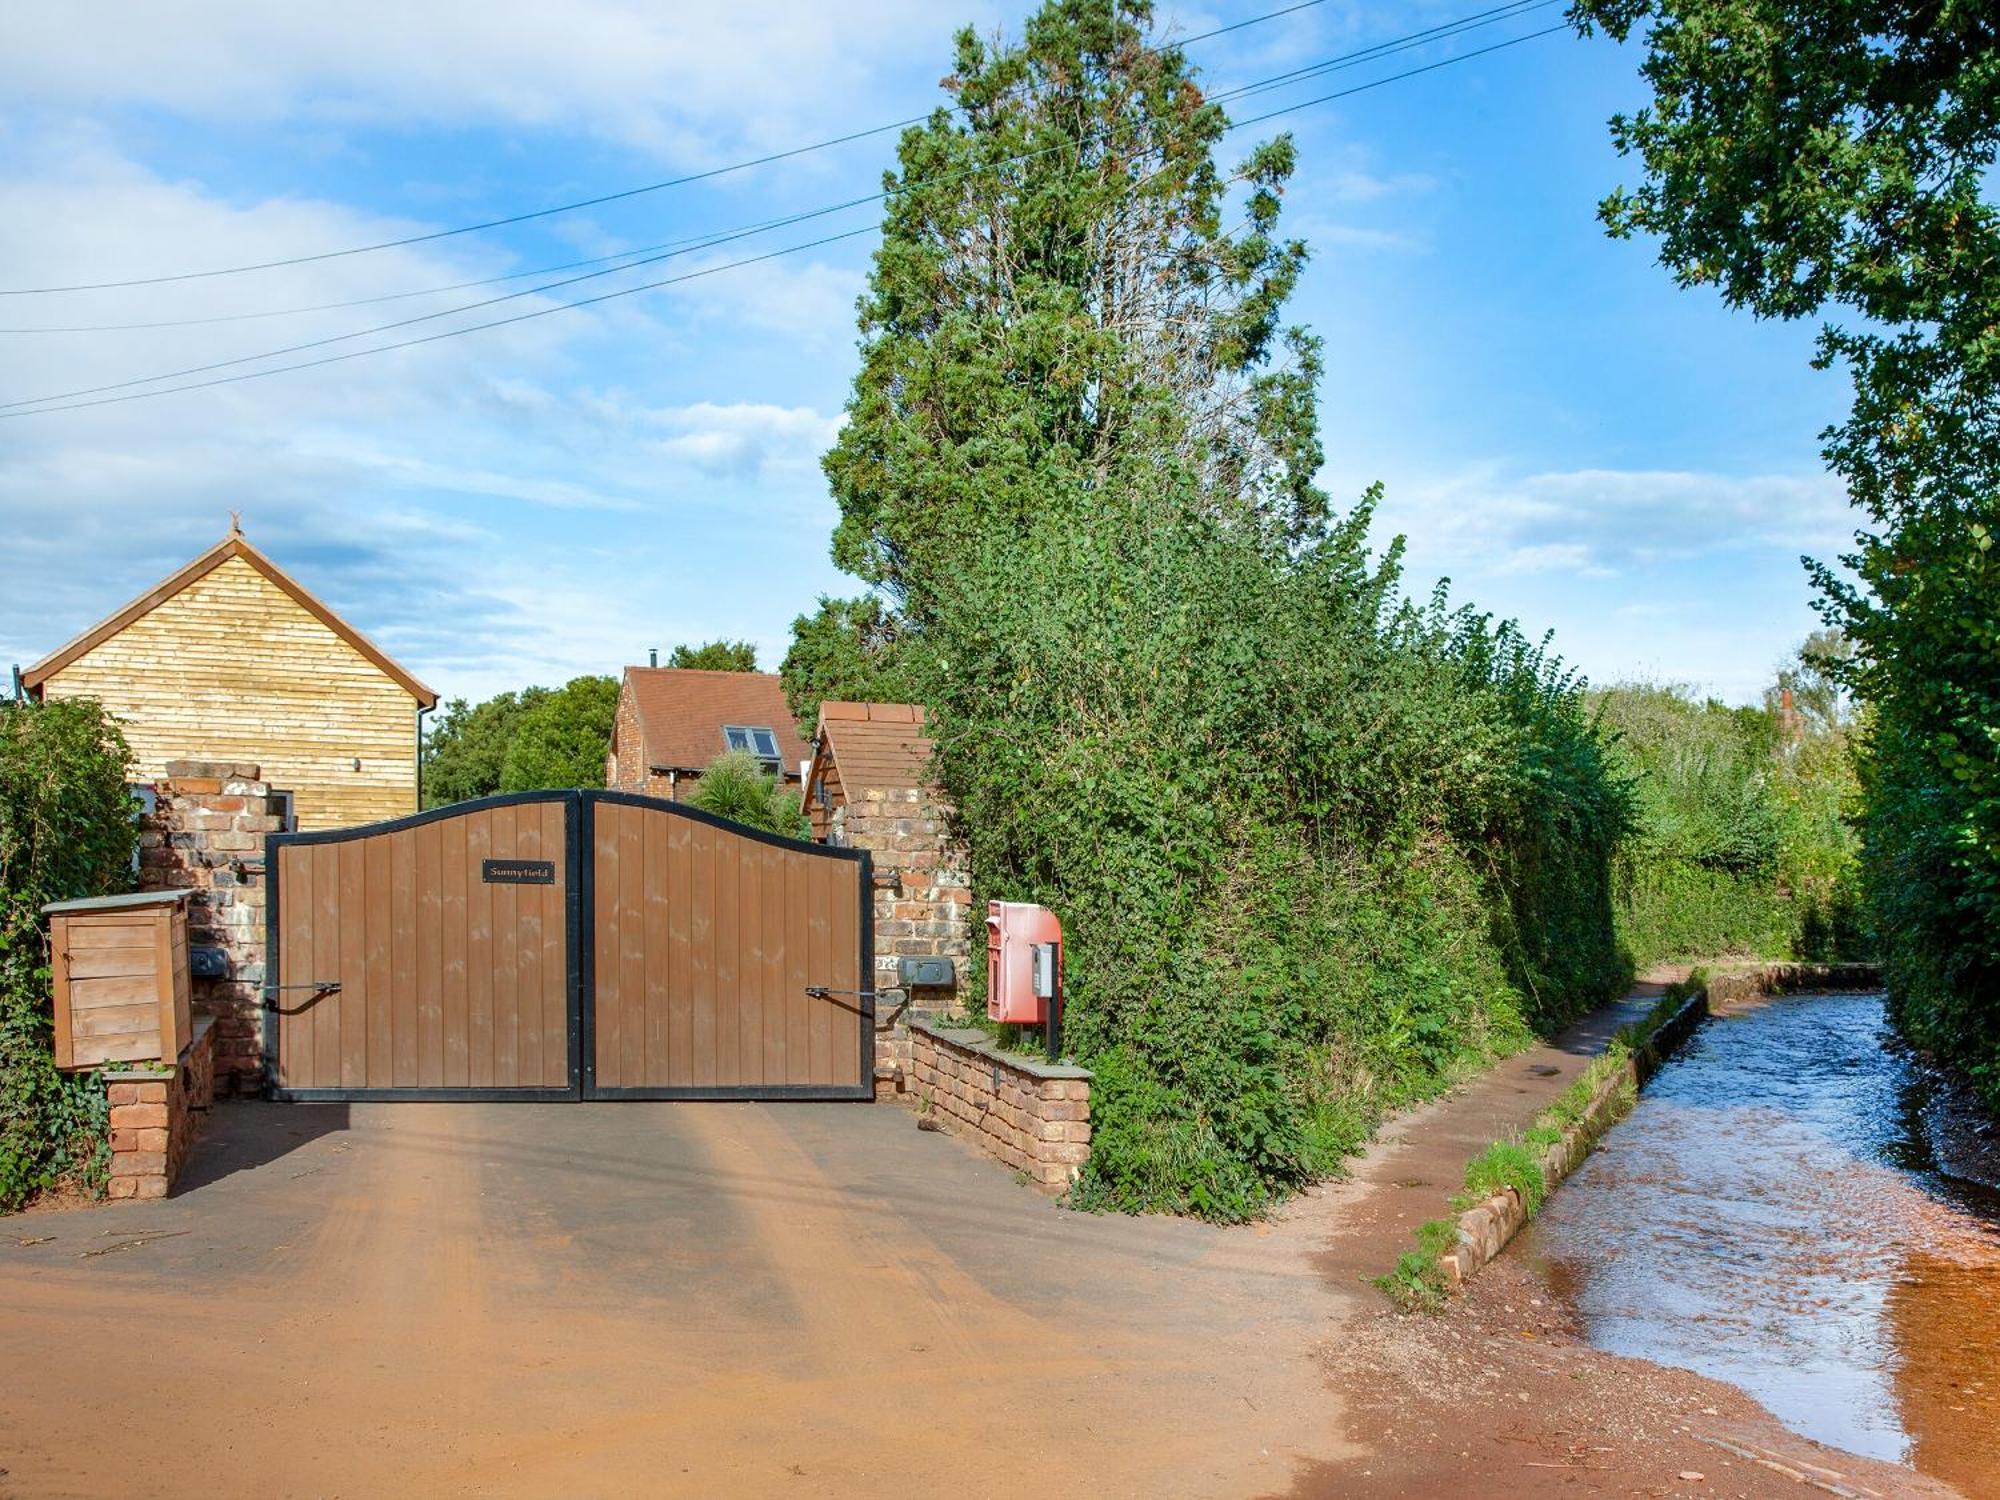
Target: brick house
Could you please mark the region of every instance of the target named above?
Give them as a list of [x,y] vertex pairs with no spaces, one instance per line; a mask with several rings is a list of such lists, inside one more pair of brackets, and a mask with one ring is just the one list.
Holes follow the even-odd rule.
[[418,808],[418,714],[435,706],[436,694],[305,589],[233,527],[224,539],[153,588],[22,672],[20,681],[28,694],[45,700],[92,697],[120,720],[142,784],[164,780],[171,761],[255,764],[266,782],[282,790],[287,812],[302,829],[321,829],[391,818]]
[[709,763],[728,750],[743,750],[755,756],[787,784],[797,787],[809,752],[794,723],[777,674],[633,666],[625,669],[606,762],[606,787],[679,801]]

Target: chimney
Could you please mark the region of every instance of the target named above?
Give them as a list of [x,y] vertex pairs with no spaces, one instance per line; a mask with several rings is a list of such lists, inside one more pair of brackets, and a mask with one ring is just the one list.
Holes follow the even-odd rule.
[[656,647],[649,650],[649,667],[658,668],[658,652]]

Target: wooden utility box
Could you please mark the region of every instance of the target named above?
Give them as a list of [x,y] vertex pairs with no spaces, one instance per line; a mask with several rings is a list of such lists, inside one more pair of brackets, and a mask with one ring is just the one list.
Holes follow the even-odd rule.
[[42,908],[50,920],[54,1013],[54,1055],[58,1068],[75,1069],[152,1059],[174,1062],[192,1037],[185,891],[144,893],[52,903]]

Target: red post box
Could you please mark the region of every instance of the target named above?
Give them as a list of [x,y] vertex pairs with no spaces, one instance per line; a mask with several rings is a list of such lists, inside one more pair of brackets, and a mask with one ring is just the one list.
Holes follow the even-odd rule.
[[1062,929],[1056,914],[1037,904],[989,900],[987,920],[988,1018],[994,1021],[1048,1027],[1052,1056],[1058,1047],[1062,978]]

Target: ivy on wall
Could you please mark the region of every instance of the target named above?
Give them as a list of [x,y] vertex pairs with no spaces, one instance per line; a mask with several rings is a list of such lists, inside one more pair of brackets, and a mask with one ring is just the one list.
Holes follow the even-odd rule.
[[112,893],[127,888],[137,836],[135,810],[127,786],[131,757],[117,724],[93,701],[0,704],[0,1210],[14,1209],[39,1192],[69,1184],[92,1189],[101,1183],[108,1160],[105,1096],[95,1074],[66,1074],[55,1069],[51,1047],[50,970],[40,907],[46,902]]

